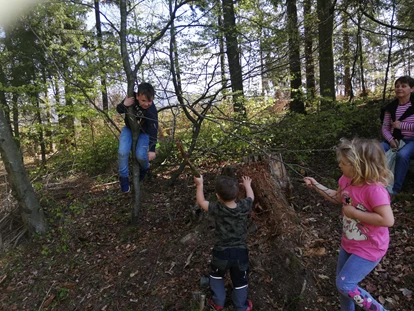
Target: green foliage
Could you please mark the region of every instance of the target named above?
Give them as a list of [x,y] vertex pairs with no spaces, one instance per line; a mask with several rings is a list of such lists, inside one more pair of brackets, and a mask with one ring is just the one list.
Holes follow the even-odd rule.
[[[197,165],[206,164],[210,165],[228,163],[241,161],[244,156],[262,154],[270,154],[281,153],[288,169],[301,170],[295,166],[305,165],[312,159],[320,157],[322,151],[324,155],[324,161],[330,161],[334,164],[336,160],[334,148],[339,142],[340,138],[364,137],[381,139],[379,114],[382,104],[374,101],[364,103],[360,102],[350,103],[341,101],[331,105],[332,109],[321,111],[310,108],[306,115],[286,112],[279,113],[274,111],[272,104],[265,104],[258,101],[245,102],[248,112],[248,119],[239,121],[230,118],[230,112],[226,114],[226,108],[223,104],[216,107],[221,113],[210,114],[204,121],[198,138],[196,148],[190,160]],[[177,125],[177,137],[187,150],[190,145],[193,132],[186,120]],[[181,160],[177,148],[172,158]]]
[[281,150],[298,151],[294,153],[297,161],[302,157],[306,156],[307,152],[317,149],[327,149],[332,148],[338,144],[340,138],[366,137],[380,139],[380,125],[379,114],[380,108],[378,104],[362,105],[343,103],[337,103],[332,109],[316,112],[305,115],[293,114],[289,114],[282,120],[270,126],[272,129],[272,147]]
[[81,134],[77,143],[77,147],[73,154],[74,163],[77,171],[82,171],[92,175],[98,174],[107,171],[107,169],[117,163],[117,156],[118,142],[117,138],[113,133],[109,132],[109,129],[104,127],[97,127],[99,128],[92,129],[93,133],[85,129],[84,134]]

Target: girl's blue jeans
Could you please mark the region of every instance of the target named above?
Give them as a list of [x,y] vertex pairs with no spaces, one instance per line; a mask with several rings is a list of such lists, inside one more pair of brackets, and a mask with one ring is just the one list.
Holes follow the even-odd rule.
[[[397,153],[394,174],[394,183],[393,190],[397,192],[401,191],[402,186],[407,172],[409,167],[410,161],[410,157],[414,155],[414,139],[402,139],[406,143]],[[382,142],[383,149],[386,153],[390,148],[389,142]]]
[[356,255],[348,253],[341,248],[340,250],[337,268],[336,281],[336,286],[340,293],[340,297],[341,311],[355,311],[355,304],[359,306],[364,310],[385,311],[387,310],[379,303],[366,291],[357,285],[376,267],[380,260],[373,262],[362,258]]
[[[129,165],[128,161],[130,152],[132,147],[132,132],[128,127],[123,127],[120,136],[119,142],[118,155],[119,175],[122,177],[129,177]],[[150,165],[148,157],[149,145],[149,135],[140,132],[137,142],[136,147],[136,158],[140,166],[140,180],[142,180],[148,170]]]

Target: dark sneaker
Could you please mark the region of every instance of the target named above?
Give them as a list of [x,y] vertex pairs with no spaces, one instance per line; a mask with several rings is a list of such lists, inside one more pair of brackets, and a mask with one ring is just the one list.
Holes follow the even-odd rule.
[[212,299],[213,298],[210,298],[209,303],[210,310],[224,310],[224,307],[222,306],[217,306]]
[[247,307],[246,311],[250,311],[254,309],[253,308],[251,300],[248,299],[247,301],[248,303],[248,309]]
[[130,191],[129,178],[127,177],[121,177],[119,178],[121,190],[123,193],[128,193]]

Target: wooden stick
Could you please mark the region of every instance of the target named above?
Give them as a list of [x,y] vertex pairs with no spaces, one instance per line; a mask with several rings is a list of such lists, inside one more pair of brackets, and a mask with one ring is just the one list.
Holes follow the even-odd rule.
[[186,163],[190,168],[193,175],[193,176],[198,178],[201,176],[197,169],[194,166],[190,161],[182,146],[180,141],[177,141],[176,144],[181,153],[181,154],[184,159]]

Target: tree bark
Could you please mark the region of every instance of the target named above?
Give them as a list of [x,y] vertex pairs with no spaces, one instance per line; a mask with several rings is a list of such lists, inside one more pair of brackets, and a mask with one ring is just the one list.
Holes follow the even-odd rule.
[[[100,1],[98,0],[94,0],[95,7],[95,17],[97,34],[98,50],[99,61],[101,65],[105,64],[106,63],[104,59],[103,53],[102,34],[101,26],[100,13]],[[108,103],[107,86],[106,75],[105,70],[101,69],[100,73],[101,83],[102,105],[103,112],[104,111],[108,111]]]
[[350,60],[350,46],[349,37],[348,18],[344,12],[343,14],[343,27],[342,25],[343,33],[343,53],[344,75],[344,95],[345,97],[349,97],[351,93],[351,78],[350,67],[351,69]]
[[301,78],[300,46],[300,38],[298,26],[296,0],[287,0],[287,26],[289,37],[289,55],[290,79],[291,97],[289,110],[291,111],[304,114],[305,112],[305,108],[303,100],[302,101],[301,90],[302,85]]
[[333,101],[335,101],[335,81],[334,70],[333,47],[333,41],[332,37],[333,33],[333,13],[334,9],[332,5],[332,0],[317,0],[317,6],[319,23],[318,25],[319,57],[320,88],[321,102],[321,108],[325,108]]
[[41,233],[46,231],[47,225],[36,194],[31,184],[24,166],[21,153],[15,142],[11,132],[10,127],[5,117],[4,111],[0,108],[0,153],[8,175],[8,180],[12,189],[13,195],[18,202],[24,224],[31,233]]
[[312,4],[312,0],[305,0],[303,4],[303,10],[305,18],[304,24],[305,48],[304,46],[305,53],[305,57],[306,85],[307,99],[310,100],[314,99],[316,94],[315,69],[313,54],[313,45],[312,22],[312,10],[311,12]]
[[[384,104],[385,102],[386,92],[387,88],[389,71],[391,66],[392,56],[392,51],[394,39],[394,29],[392,28],[390,30],[390,36],[388,42],[388,51],[387,64],[385,74],[384,84],[383,91],[383,97],[382,99]],[[394,22],[395,12],[395,3],[393,6],[393,11],[391,20],[391,24],[393,27]]]
[[222,0],[223,14],[223,25],[226,41],[227,51],[226,49],[229,66],[230,78],[232,87],[233,97],[233,103],[234,111],[245,117],[246,111],[243,102],[244,95],[243,86],[242,69],[240,61],[240,53],[238,43],[236,24],[235,18],[234,5],[232,0]]
[[[138,224],[140,209],[140,187],[139,176],[140,166],[136,158],[136,146],[139,135],[140,128],[138,123],[136,121],[133,106],[127,107],[126,118],[132,132],[132,155],[133,159],[132,164],[133,189],[134,197],[134,205],[131,212],[132,220],[132,224]],[[127,0],[121,0],[120,3],[121,25],[120,35],[121,45],[121,52],[123,64],[127,79],[127,95],[131,98],[134,94],[134,85],[137,70],[132,70],[127,47]]]

